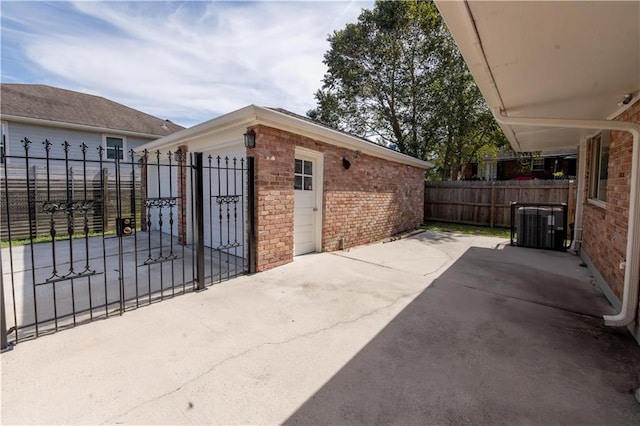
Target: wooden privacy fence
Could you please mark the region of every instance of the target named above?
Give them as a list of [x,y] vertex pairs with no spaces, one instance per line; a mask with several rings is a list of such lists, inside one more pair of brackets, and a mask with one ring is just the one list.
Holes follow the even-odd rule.
[[[95,201],[87,214],[89,232],[106,232],[115,231],[116,219],[118,215],[118,201],[125,216],[133,216],[133,208],[139,218],[141,209],[140,202],[134,207],[131,201],[135,199],[133,192],[141,193],[141,179],[139,174],[133,177],[129,169],[120,171],[119,192],[114,170],[107,168],[88,167],[85,172],[81,167],[77,168],[48,167],[41,165],[30,166],[29,171],[19,167],[8,167],[6,176],[3,170],[0,177],[0,242],[8,239],[8,228],[10,223],[13,239],[25,239],[30,237],[49,236],[51,229],[51,216],[43,210],[44,200],[63,200],[85,198]],[[81,213],[73,217],[74,230],[82,232],[85,220]],[[57,231],[57,235],[67,235],[64,227]]]
[[493,182],[473,181],[425,182],[424,220],[449,222],[496,227],[510,227],[510,206],[511,202],[530,203],[568,203],[568,223],[572,223],[575,209],[575,201],[574,182],[565,180],[531,180],[529,181],[497,181]]

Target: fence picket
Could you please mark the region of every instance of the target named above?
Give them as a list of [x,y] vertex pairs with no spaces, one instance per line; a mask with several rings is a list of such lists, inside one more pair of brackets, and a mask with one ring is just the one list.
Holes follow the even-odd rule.
[[530,181],[504,181],[486,182],[469,181],[425,182],[424,203],[424,220],[451,222],[494,227],[510,227],[510,203],[515,202],[545,203],[560,202],[568,203],[569,209],[569,223],[572,223],[575,210],[575,198],[573,181],[561,180],[534,180]]
[[[0,183],[0,205],[8,209],[11,219],[12,237],[17,240],[29,238],[29,214],[30,208],[29,199],[30,195],[25,190],[26,181],[24,168],[7,166],[7,179],[2,179]],[[87,168],[88,184],[92,189],[94,197],[98,202],[89,217],[90,232],[101,232],[104,226],[105,232],[113,231],[117,215],[116,202],[118,198],[116,189],[115,176],[108,168],[103,168],[101,172],[99,168]],[[66,199],[67,189],[71,190],[72,194],[82,193],[83,179],[82,172],[72,173],[69,179],[69,189],[67,186],[64,168],[49,167],[49,184],[47,183],[46,166],[39,166],[31,166],[30,185],[33,189],[31,197],[37,200],[49,199],[62,200]],[[42,217],[41,206],[36,200],[36,208],[31,210],[36,214],[34,225],[36,233],[33,237],[49,236],[49,225],[47,219]],[[140,192],[142,183],[139,175],[133,179],[128,170],[123,170],[121,174],[121,187],[128,192]],[[0,219],[0,229],[6,230],[9,225],[5,213]],[[122,210],[134,209],[127,196]],[[76,227],[82,228],[84,224],[82,217],[76,217],[75,222]],[[100,173],[102,172],[106,190],[103,195],[100,185]],[[136,206],[138,216],[140,206]],[[4,232],[1,239],[5,239]],[[59,233],[64,236],[64,231]]]
[[[226,280],[250,270],[245,225],[253,223],[253,210],[245,210],[248,205],[244,190],[253,191],[253,168],[244,166],[244,158],[226,158],[222,164],[204,166],[200,160],[200,184],[196,190],[192,173],[193,165],[183,151],[143,153],[138,158],[132,150],[125,158],[117,149],[113,158],[105,160],[103,147],[98,148],[98,160],[86,159],[86,144],[80,145],[80,157],[77,147],[64,143],[64,158],[49,156],[51,145],[47,139],[43,144],[44,154],[29,151],[32,141],[24,138],[24,154],[0,157],[0,257],[4,263],[0,268],[1,293],[0,308],[4,321],[0,325],[1,349],[19,341],[118,314],[171,297]],[[189,222],[187,213],[196,202],[200,208],[197,217],[197,234],[195,221]],[[206,174],[209,193],[206,202],[202,176]],[[218,187],[218,192],[212,194],[211,187]],[[210,232],[203,232],[207,224]]]

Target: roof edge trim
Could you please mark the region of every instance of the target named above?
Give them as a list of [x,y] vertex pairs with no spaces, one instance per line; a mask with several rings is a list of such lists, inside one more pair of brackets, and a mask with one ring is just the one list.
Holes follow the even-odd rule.
[[3,114],[0,114],[0,119],[9,122],[14,122],[60,128],[89,131],[96,133],[106,133],[117,134],[127,136],[137,136],[147,138],[159,139],[163,137],[162,135],[136,132],[129,131],[125,130],[79,124],[41,119]]
[[256,106],[257,118],[261,124],[269,125],[270,122],[283,127],[293,129],[308,136],[333,145],[362,152],[379,158],[388,159],[397,162],[425,169],[430,169],[434,167],[432,163],[413,157],[374,143],[345,133],[335,129],[309,121],[303,120],[272,109]]
[[363,152],[376,157],[390,160],[395,162],[425,169],[434,168],[433,164],[407,155],[325,126],[305,120],[268,108],[252,104],[240,109],[204,122],[192,127],[161,138],[139,147],[142,150],[150,150],[170,147],[186,143],[202,136],[215,134],[237,126],[249,127],[255,125],[263,125],[276,128],[281,130],[297,132],[308,137],[337,146]]
[[257,119],[255,110],[256,106],[252,104],[235,111],[222,115],[188,128],[184,129],[151,142],[144,145],[138,148],[150,150],[184,144],[189,141],[207,134],[214,134],[232,127],[244,124],[248,126],[255,124]]

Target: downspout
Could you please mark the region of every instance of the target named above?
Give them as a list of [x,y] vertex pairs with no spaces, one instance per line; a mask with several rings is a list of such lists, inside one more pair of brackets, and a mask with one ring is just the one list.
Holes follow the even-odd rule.
[[[577,176],[576,205],[574,234],[572,244],[570,249],[577,253],[579,253],[582,244],[583,226],[583,209],[585,185],[585,173],[581,173]],[[578,148],[578,157],[579,161],[578,170],[582,171],[586,170],[586,138],[581,138]]]
[[633,135],[630,197],[624,282],[622,305],[620,312],[615,315],[603,315],[606,326],[626,326],[635,321],[638,303],[640,272],[640,213],[638,192],[640,188],[640,124],[625,122],[602,120],[561,119],[553,118],[522,118],[505,116],[503,110],[495,109],[494,116],[499,123],[507,125],[519,125],[564,128],[571,128],[626,131]]

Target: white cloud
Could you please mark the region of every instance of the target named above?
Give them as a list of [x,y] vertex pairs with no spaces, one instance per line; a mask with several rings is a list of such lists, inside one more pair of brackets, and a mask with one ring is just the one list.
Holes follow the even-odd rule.
[[314,105],[313,93],[320,87],[325,68],[321,61],[327,48],[326,35],[350,22],[355,22],[362,8],[371,6],[371,2],[313,2],[205,3],[195,2],[176,4],[145,2],[77,2],[74,6],[84,19],[102,21],[94,30],[63,32],[56,26],[56,32],[38,31],[25,41],[27,57],[41,68],[76,86],[70,88],[98,94],[152,114],[168,118],[185,125],[192,125],[252,103],[286,108],[303,114]]

